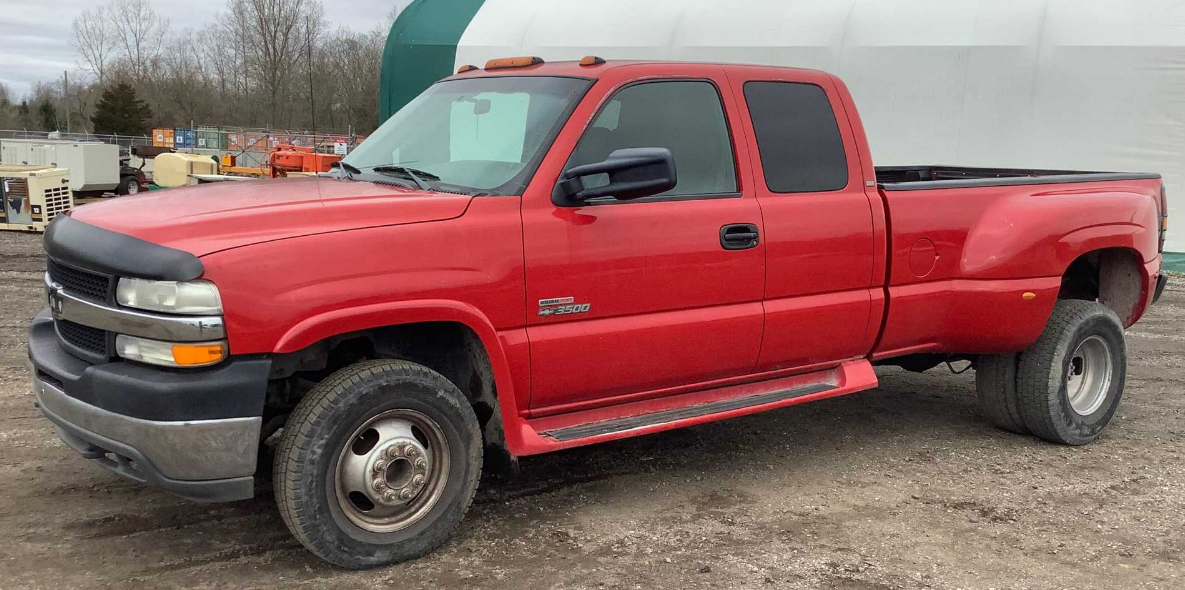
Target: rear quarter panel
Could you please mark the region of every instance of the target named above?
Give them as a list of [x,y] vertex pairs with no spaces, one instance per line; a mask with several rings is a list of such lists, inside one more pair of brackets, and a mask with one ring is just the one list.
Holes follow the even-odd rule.
[[889,306],[882,335],[872,357],[881,358],[913,352],[995,353],[1022,350],[1037,339],[1057,298],[1063,273],[1078,256],[1099,248],[1128,248],[1140,254],[1143,274],[1157,258],[1157,198],[1160,180],[1133,180],[1083,183],[953,188],[907,191],[882,191],[890,221]]

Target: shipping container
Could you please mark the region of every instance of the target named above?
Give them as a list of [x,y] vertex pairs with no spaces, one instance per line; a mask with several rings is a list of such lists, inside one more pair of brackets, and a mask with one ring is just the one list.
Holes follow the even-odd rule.
[[244,134],[239,132],[225,132],[224,135],[226,143],[226,149],[236,153],[245,150],[245,141]]
[[196,132],[193,129],[177,128],[174,131],[174,148],[191,148],[195,147]]
[[153,146],[174,148],[174,129],[170,128],[158,128],[153,130]]
[[263,151],[265,152],[270,150],[267,133],[253,132],[248,132],[244,134],[244,149],[251,151]]
[[198,129],[196,132],[196,142],[194,147],[199,148],[222,150],[227,149],[225,134],[217,129]]

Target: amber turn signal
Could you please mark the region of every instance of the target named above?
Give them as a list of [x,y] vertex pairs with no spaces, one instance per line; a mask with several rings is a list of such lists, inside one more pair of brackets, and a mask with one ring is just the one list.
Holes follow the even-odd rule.
[[485,70],[494,69],[520,67],[525,67],[545,63],[541,58],[534,56],[522,56],[518,57],[513,57],[494,59],[488,61],[485,65]]
[[217,342],[216,344],[200,344],[196,345],[186,344],[173,344],[172,349],[174,362],[180,366],[196,366],[213,364],[218,362],[226,356],[225,346]]

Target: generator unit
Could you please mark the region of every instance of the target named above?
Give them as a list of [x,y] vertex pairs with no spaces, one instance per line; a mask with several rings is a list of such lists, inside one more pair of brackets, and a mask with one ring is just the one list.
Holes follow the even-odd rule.
[[73,196],[70,186],[70,173],[68,169],[29,165],[0,165],[0,230],[43,231],[54,218],[71,210],[74,206]]
[[0,141],[0,164],[28,165],[69,169],[70,187],[74,192],[98,196],[105,192],[117,190],[120,180],[119,146],[98,142],[58,140],[4,139]]

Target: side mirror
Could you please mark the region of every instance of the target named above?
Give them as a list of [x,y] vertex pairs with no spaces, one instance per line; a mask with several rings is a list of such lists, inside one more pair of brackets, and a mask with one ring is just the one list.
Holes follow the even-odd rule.
[[[669,149],[657,147],[619,149],[610,153],[607,159],[601,162],[568,168],[563,173],[553,192],[553,201],[558,205],[570,205],[594,198],[609,196],[619,200],[632,200],[661,193],[671,189],[677,184],[677,174],[673,157]],[[607,185],[585,188],[584,177],[606,173],[610,177]]]

